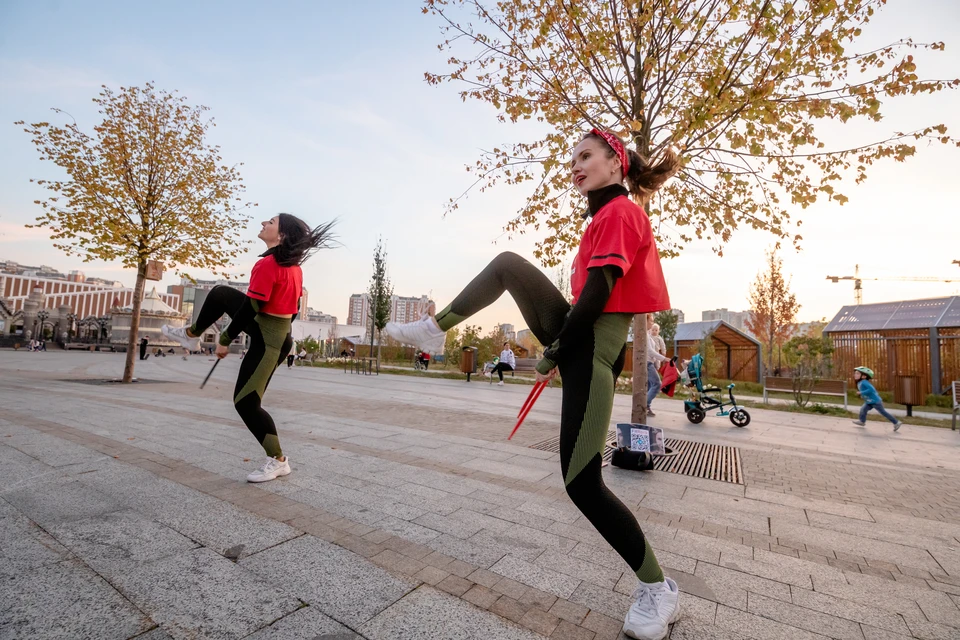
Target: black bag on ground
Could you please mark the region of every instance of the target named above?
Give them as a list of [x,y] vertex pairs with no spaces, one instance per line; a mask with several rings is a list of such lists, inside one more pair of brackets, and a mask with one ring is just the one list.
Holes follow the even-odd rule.
[[614,466],[625,469],[636,470],[652,470],[654,465],[653,456],[647,452],[634,451],[623,448],[619,448],[614,450],[611,462]]

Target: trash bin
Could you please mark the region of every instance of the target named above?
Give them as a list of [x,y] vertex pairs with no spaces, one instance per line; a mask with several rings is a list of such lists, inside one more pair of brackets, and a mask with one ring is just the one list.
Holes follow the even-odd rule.
[[477,371],[477,356],[478,348],[474,346],[463,346],[462,351],[460,365],[460,372],[467,374],[467,380],[469,383],[471,374],[475,374]]
[[924,406],[925,398],[921,388],[921,383],[920,376],[912,375],[895,375],[894,402],[907,406],[907,415],[912,417],[912,406]]

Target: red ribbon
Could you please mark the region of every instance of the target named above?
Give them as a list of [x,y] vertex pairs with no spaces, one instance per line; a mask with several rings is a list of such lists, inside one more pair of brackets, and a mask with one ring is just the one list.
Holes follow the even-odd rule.
[[518,415],[518,422],[508,437],[508,441],[512,438],[521,425],[546,386],[548,382],[544,381],[545,382],[537,382],[531,390]]
[[619,139],[613,134],[594,128],[590,132],[603,138],[614,151],[620,160],[622,165],[622,170],[624,178],[628,174],[629,166],[629,161],[626,149]]

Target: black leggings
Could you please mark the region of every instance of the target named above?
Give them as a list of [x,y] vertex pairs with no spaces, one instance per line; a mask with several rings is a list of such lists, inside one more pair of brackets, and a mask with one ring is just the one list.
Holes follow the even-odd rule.
[[500,362],[491,370],[497,373],[500,381],[503,381],[503,371],[513,371],[513,367],[508,364]]
[[[293,343],[290,331],[291,320],[259,313],[243,330],[250,338],[250,347],[242,361],[235,388],[234,399],[236,411],[270,457],[283,457],[274,421],[268,412],[262,408],[261,402],[273,373],[291,351]],[[198,337],[217,320],[225,314],[235,313],[246,301],[246,296],[241,292],[226,286],[216,286],[208,294],[198,315],[197,322],[190,327],[190,333]]]
[[[595,323],[592,331],[578,336],[572,344],[564,345],[565,359],[558,364],[563,381],[560,439],[561,468],[567,492],[574,503],[605,539],[625,560],[641,581],[649,583],[663,581],[663,575],[655,556],[634,515],[604,484],[601,472],[602,456],[612,413],[615,382],[622,370],[626,354],[626,335],[632,319],[632,314],[603,313]],[[541,344],[550,346],[556,338],[571,307],[553,283],[537,268],[519,256],[509,252],[498,255],[436,318],[442,330],[447,330],[495,301],[506,291],[514,298],[528,326]]]

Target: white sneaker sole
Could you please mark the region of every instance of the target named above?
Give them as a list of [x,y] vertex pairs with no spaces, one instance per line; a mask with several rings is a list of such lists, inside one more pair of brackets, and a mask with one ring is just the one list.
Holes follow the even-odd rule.
[[178,343],[184,348],[190,351],[196,351],[200,350],[200,338],[181,338],[168,332],[166,324],[161,327],[161,332],[165,337]]
[[667,636],[669,632],[669,623],[666,628],[662,633],[655,635],[645,635],[640,631],[635,632],[624,627],[623,632],[626,637],[635,639],[636,640],[664,640]]
[[628,630],[626,626],[623,627],[623,633],[628,637],[637,640],[664,640],[669,635],[670,625],[675,623],[680,617],[680,609],[679,605],[667,623],[667,627],[661,634],[653,635],[644,635],[639,631]]
[[247,476],[247,481],[251,483],[259,483],[268,482],[280,477],[289,475],[293,470],[289,467],[284,470],[279,470],[271,476],[255,476],[251,474]]
[[431,354],[442,353],[445,344],[446,336],[445,332],[435,335],[428,335],[427,332],[418,330],[414,327],[396,323],[388,323],[385,328],[387,334],[399,342],[417,347],[426,352]]

